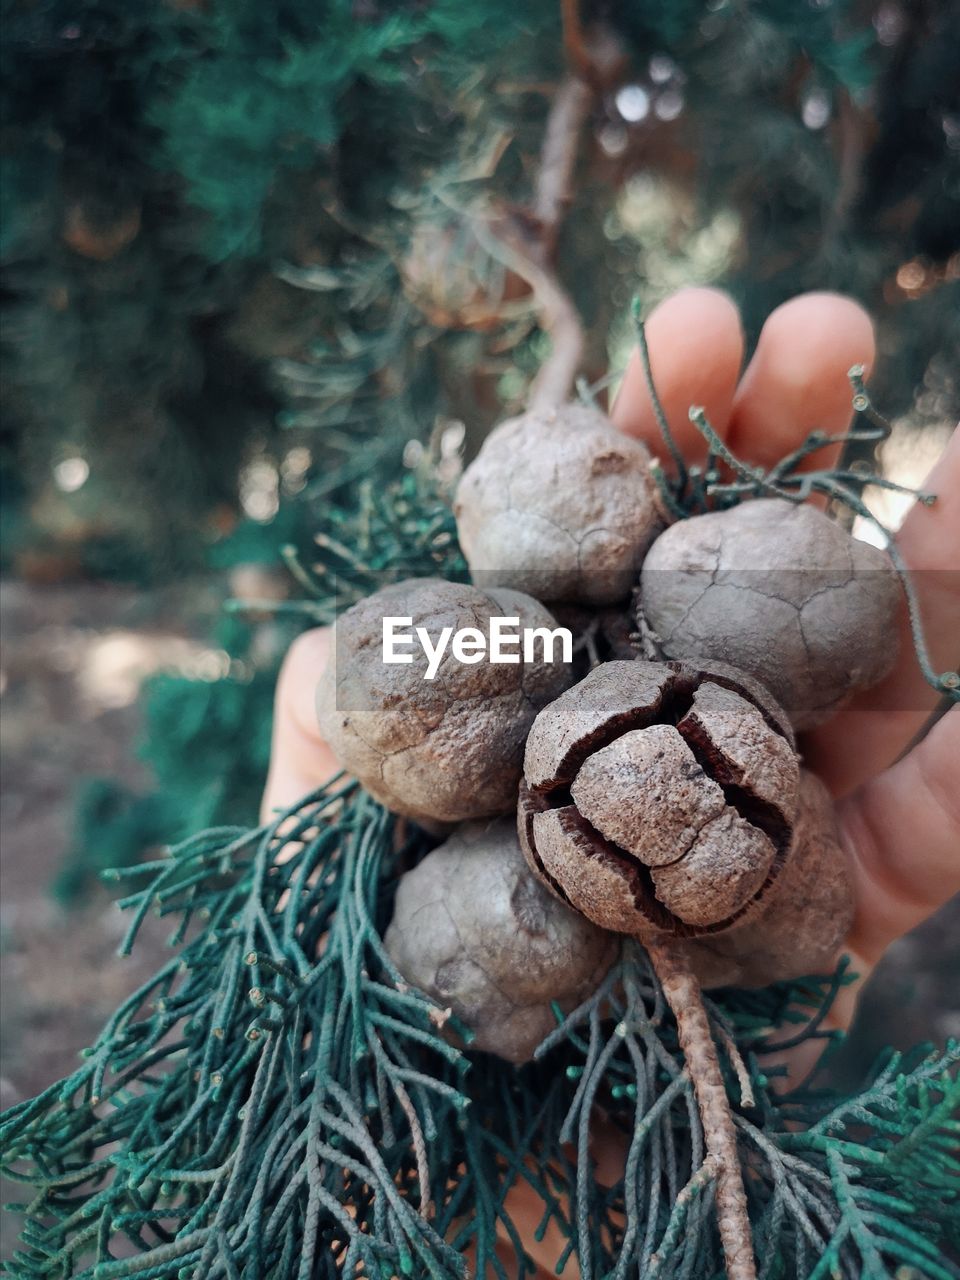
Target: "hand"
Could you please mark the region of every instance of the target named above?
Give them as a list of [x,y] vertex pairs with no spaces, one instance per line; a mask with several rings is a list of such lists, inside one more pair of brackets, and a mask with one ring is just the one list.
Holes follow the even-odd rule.
[[[919,673],[904,608],[898,666],[886,680],[801,741],[804,758],[833,790],[852,875],[857,912],[845,947],[862,982],[888,946],[960,891],[960,793],[956,768],[960,757],[960,705],[950,709],[921,741],[899,759],[924,726],[938,698]],[[870,317],[852,301],[832,294],[805,294],[780,307],[768,319],[751,362],[742,377],[743,340],[737,311],[727,296],[709,289],[688,289],[668,298],[652,315],[646,327],[655,382],[679,448],[690,461],[702,460],[707,448],[686,414],[691,403],[703,405],[712,424],[741,459],[770,466],[817,427],[832,434],[845,430],[852,415],[847,370],[857,362],[870,371],[876,350]],[[960,629],[960,434],[958,430],[923,487],[939,495],[934,507],[915,506],[904,523],[897,540],[906,564],[919,573],[915,580],[934,669],[942,671],[955,666]],[[301,636],[289,652],[278,685],[271,766],[264,801],[264,816],[292,804],[336,771],[338,763],[318,732],[314,712],[315,685],[330,652],[330,632],[324,628]],[[664,453],[637,352],[633,355],[611,415],[620,430],[645,441],[658,454]],[[845,988],[830,1015],[834,1028],[850,1025],[860,984]],[[528,1240],[530,1251],[549,1268],[558,1251],[549,1239],[539,1246]],[[527,1215],[512,1196],[511,1211],[518,1224]],[[599,1163],[618,1158],[615,1152],[597,1151]],[[815,456],[814,466],[828,466],[826,449]],[[529,1207],[534,1225],[541,1209]]]
[[[847,947],[856,971],[866,976],[888,946],[960,891],[960,790],[956,785],[956,764],[960,757],[960,707],[953,707],[904,758],[895,763],[923,726],[938,697],[919,673],[904,609],[899,664],[883,684],[858,698],[836,718],[806,736],[802,743],[805,759],[833,789],[852,868],[857,910]],[[737,455],[754,464],[772,465],[816,427],[831,433],[844,431],[852,415],[847,370],[857,362],[871,369],[876,349],[870,317],[851,300],[828,294],[806,294],[782,306],[768,318],[751,363],[742,377],[743,339],[736,307],[722,292],[690,288],[668,298],[649,318],[647,332],[655,383],[681,451],[690,461],[702,460],[707,447],[686,414],[691,403],[703,404],[709,419]],[[915,578],[935,670],[947,670],[956,663],[960,617],[960,434],[957,430],[924,487],[939,495],[934,507],[915,506],[897,537],[906,564],[922,572]],[[289,805],[327,779],[340,766],[319,733],[314,712],[314,689],[330,652],[330,631],[325,628],[304,633],[291,648],[279,678],[270,769],[263,805],[264,816]],[[611,416],[623,432],[641,438],[659,455],[663,450],[637,352],[633,354]],[[834,1011],[834,1025],[849,1025],[858,989],[847,987]],[[826,450],[816,455],[814,466],[828,465]]]

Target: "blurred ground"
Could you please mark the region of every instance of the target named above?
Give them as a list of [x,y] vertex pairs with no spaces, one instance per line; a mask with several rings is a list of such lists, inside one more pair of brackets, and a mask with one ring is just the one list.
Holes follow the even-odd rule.
[[46,893],[69,845],[75,792],[83,779],[97,774],[147,789],[149,780],[133,749],[141,727],[136,698],[142,679],[160,666],[187,666],[205,652],[195,639],[203,610],[196,591],[156,594],[100,585],[34,586],[9,580],[0,584],[0,613],[2,617],[0,851],[0,1009],[0,1101],[5,1107],[74,1069],[78,1055],[118,1000],[152,969],[168,928],[150,919],[142,948],[129,960],[116,959],[115,951],[124,929],[124,919],[104,890],[79,910],[65,914]]
[[[76,1067],[78,1050],[89,1043],[120,999],[147,977],[163,954],[170,923],[149,917],[132,958],[115,957],[126,922],[104,890],[82,908],[65,915],[46,892],[69,843],[74,791],[85,776],[104,775],[134,785],[149,782],[133,751],[140,728],[136,694],[143,677],[162,666],[192,667],[203,663],[209,652],[194,638],[209,632],[209,601],[199,586],[160,594],[90,584],[38,587],[12,581],[0,584],[2,651],[0,718],[3,769],[0,802],[0,1103],[5,1107],[36,1092]],[[843,1053],[843,1075],[852,1082],[886,1042],[899,1047],[960,1034],[960,901],[955,901],[929,924],[897,945],[876,975],[859,1025]]]

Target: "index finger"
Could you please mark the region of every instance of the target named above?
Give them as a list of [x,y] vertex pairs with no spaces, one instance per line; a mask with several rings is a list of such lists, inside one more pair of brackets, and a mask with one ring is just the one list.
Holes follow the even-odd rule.
[[[847,376],[851,366],[860,364],[868,375],[875,360],[875,340],[872,321],[866,311],[851,298],[831,293],[808,293],[791,299],[773,311],[764,324],[754,353],[735,394],[728,440],[733,453],[748,462],[770,468],[799,445],[815,429],[832,436],[844,432],[852,419],[852,392]],[[841,452],[839,446],[818,450],[806,461],[804,470],[834,465]]]
[[[656,307],[644,324],[655,388],[679,451],[689,463],[703,461],[707,452],[706,442],[689,419],[690,405],[701,405],[720,436],[726,435],[744,351],[744,341],[737,307],[727,294],[712,288],[687,288],[672,295]],[[657,420],[639,349],[632,352],[610,416],[620,431],[643,441],[657,457],[670,462]]]

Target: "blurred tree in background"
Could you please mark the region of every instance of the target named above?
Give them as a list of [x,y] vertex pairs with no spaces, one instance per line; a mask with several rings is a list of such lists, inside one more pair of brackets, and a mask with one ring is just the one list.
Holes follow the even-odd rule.
[[[538,185],[548,115],[578,50],[570,48],[572,3],[343,0],[142,0],[3,0],[3,266],[5,417],[0,439],[5,563],[37,579],[78,572],[153,583],[209,567],[247,566],[232,588],[247,599],[284,592],[277,575],[248,569],[276,564],[286,543],[312,564],[314,533],[363,475],[395,476],[427,451],[473,450],[491,423],[519,406],[550,348],[549,323],[521,250],[527,241],[546,248],[587,329],[583,372],[593,378],[625,360],[630,297],[652,304],[680,284],[717,282],[737,297],[751,341],[769,310],[797,291],[824,288],[851,292],[878,316],[880,349],[874,396],[886,411],[919,426],[955,417],[960,406],[960,4],[955,0],[634,0],[583,0],[576,22],[589,90],[567,205],[545,221]],[[148,751],[183,826],[249,818],[266,752],[270,685],[280,652],[300,622],[277,626],[254,653],[250,627],[231,620],[218,638],[233,663],[218,686],[163,677],[148,692]],[[123,832],[164,827],[154,811],[134,823],[121,802]],[[111,804],[87,805],[101,829]]]

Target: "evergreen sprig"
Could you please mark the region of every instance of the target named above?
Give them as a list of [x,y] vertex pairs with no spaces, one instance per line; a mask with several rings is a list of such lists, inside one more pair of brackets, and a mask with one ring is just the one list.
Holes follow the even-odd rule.
[[[147,885],[122,900],[132,916],[125,952],[151,909],[174,919],[175,956],[119,1008],[74,1075],[8,1112],[0,1135],[10,1175],[32,1189],[20,1248],[7,1270],[18,1277],[291,1279],[345,1274],[455,1277],[470,1263],[480,1276],[533,1272],[506,1196],[521,1182],[542,1204],[541,1235],[552,1224],[585,1277],[709,1277],[721,1266],[713,1203],[715,1177],[671,1015],[645,952],[631,940],[600,990],[564,1020],[524,1069],[469,1052],[469,1033],[400,978],[381,945],[397,877],[427,849],[427,836],[397,823],[356,786],[334,782],[257,831],[223,828],[198,835],[154,862],[113,874],[118,882],[146,875]],[[955,1046],[912,1063],[892,1058],[863,1093],[847,1099],[820,1090],[778,1095],[763,1060],[771,1041],[836,1038],[821,1029],[824,1012],[849,973],[756,991],[723,992],[706,1002],[737,1120],[760,1274],[772,1280],[807,1275],[826,1257],[831,1274],[884,1276],[907,1258],[919,1276],[951,1275],[944,1250],[957,1237]],[[443,491],[413,470],[394,486],[365,488],[355,508],[337,508],[318,549],[323,572],[296,564],[325,618],[356,596],[402,576],[463,573],[463,563]],[[598,1140],[621,1152],[623,1173],[611,1186],[598,1181],[593,1161]],[[903,1206],[913,1215],[907,1235],[892,1226]]]
[[467,580],[467,567],[457,539],[456,526],[448,496],[432,470],[410,469],[394,482],[378,484],[368,478],[355,487],[354,503],[327,504],[323,530],[315,536],[316,558],[306,565],[292,545],[282,548],[283,559],[305,594],[302,598],[279,604],[271,601],[228,601],[230,610],[299,614],[318,624],[331,624],[341,611],[381,587],[411,577],[437,576],[455,580]]
[[[193,837],[160,858],[113,875],[148,879],[121,902],[133,915],[122,949],[128,953],[149,911],[173,918],[172,958],[116,1011],[74,1074],[6,1113],[0,1131],[6,1172],[31,1190],[20,1247],[6,1270],[17,1277],[159,1280],[302,1280],[345,1275],[434,1277],[522,1275],[535,1271],[510,1208],[509,1191],[521,1183],[543,1206],[537,1234],[559,1232],[557,1268],[574,1257],[585,1280],[620,1280],[628,1274],[706,1280],[722,1267],[713,1203],[717,1165],[706,1152],[699,1112],[662,987],[643,948],[630,939],[598,992],[564,1019],[523,1069],[470,1051],[468,1030],[403,981],[382,945],[398,876],[428,849],[428,836],[395,820],[355,785],[337,779],[259,829],[219,828]],[[892,1277],[903,1264],[930,1280],[957,1275],[948,1259],[960,1236],[956,1156],[959,1048],[887,1062],[864,1091],[849,1098],[810,1089],[780,1096],[763,1064],[773,1047],[821,1036],[824,1012],[849,973],[753,992],[720,992],[705,1003],[735,1120],[760,1276],[771,1280],[812,1275]],[[391,577],[463,571],[451,516],[441,493],[412,472],[398,486],[367,490],[357,507],[340,509],[318,549],[325,574],[294,562],[320,618]],[[597,1177],[597,1146],[621,1153],[621,1173],[610,1183]]]
[[[543,1220],[559,1228],[584,1277],[711,1276],[721,1256],[710,1207],[712,1178],[691,1086],[677,1048],[676,1029],[646,955],[632,940],[595,996],[559,1024],[527,1068],[470,1055],[467,1030],[403,981],[381,944],[398,873],[425,849],[423,833],[403,828],[357,787],[336,780],[257,831],[226,829],[197,835],[155,862],[114,874],[148,880],[122,902],[133,913],[125,953],[149,910],[176,919],[175,955],[116,1011],[74,1075],[6,1113],[1,1134],[7,1174],[32,1189],[21,1246],[7,1270],[12,1276],[152,1279],[369,1275],[462,1276],[470,1255],[478,1275],[532,1272],[504,1197],[521,1180],[541,1199]],[[812,999],[823,1004],[833,985],[808,983],[711,1001],[715,1032],[729,1035],[729,1071],[762,1276],[890,1275],[902,1261],[932,1280],[954,1275],[940,1245],[958,1232],[956,1045],[912,1063],[893,1058],[863,1094],[849,1099],[818,1094],[779,1101],[759,1062],[772,1037]],[[611,1186],[598,1181],[593,1164],[597,1140],[623,1149],[623,1173]],[[743,1056],[751,1097],[742,1098]]]

